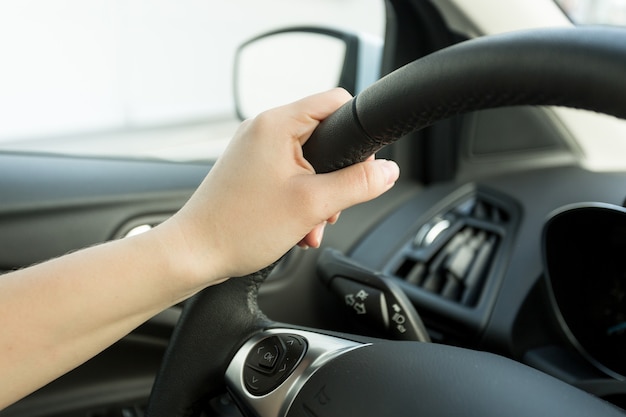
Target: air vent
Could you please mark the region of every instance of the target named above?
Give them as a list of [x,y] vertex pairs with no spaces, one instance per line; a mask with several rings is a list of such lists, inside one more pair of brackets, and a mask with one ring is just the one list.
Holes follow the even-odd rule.
[[477,197],[473,197],[436,216],[430,221],[422,225],[395,268],[393,275],[422,290],[468,307],[476,306],[489,274],[493,261],[505,232],[509,217],[508,213],[496,204]]

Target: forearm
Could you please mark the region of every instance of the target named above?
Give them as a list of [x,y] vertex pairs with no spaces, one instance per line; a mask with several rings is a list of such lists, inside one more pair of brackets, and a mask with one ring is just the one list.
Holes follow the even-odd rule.
[[80,251],[36,266],[0,277],[0,409],[82,363],[121,338],[153,315],[189,296],[197,290],[180,276],[183,269],[177,269],[165,252],[169,250],[160,239],[146,235],[114,242]]

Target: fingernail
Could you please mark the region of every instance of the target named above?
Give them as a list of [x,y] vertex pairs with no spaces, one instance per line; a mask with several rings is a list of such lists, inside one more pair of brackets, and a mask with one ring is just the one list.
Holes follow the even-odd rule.
[[339,218],[341,213],[340,212],[331,218],[332,219],[331,221],[327,221],[327,223],[333,225],[337,222]]

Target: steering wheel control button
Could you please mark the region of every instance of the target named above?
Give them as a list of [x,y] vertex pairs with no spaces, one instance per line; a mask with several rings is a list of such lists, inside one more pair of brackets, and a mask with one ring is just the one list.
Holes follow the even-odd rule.
[[276,336],[272,336],[259,342],[250,353],[246,361],[246,364],[260,372],[271,373],[274,369],[278,359],[282,355],[284,348],[280,339]]
[[244,368],[244,381],[247,388],[252,394],[259,395],[263,395],[271,391],[276,387],[274,378],[249,367]]
[[280,337],[285,347],[285,352],[284,357],[277,369],[277,374],[281,375],[285,375],[285,379],[292,372],[299,363],[305,353],[306,347],[306,343],[302,337],[291,335],[281,335]]
[[285,381],[297,366],[306,352],[307,346],[306,340],[298,335],[288,334],[280,334],[280,335],[268,337],[258,342],[249,352],[245,362],[245,366],[243,372],[243,378],[246,387],[251,394],[260,396],[268,393],[272,391]]

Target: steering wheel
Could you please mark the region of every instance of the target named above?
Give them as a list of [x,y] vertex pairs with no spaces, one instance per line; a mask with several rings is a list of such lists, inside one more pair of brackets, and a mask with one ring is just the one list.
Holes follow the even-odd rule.
[[[598,416],[625,416],[620,410],[599,399],[512,360],[484,352],[427,343],[378,340],[275,323],[263,315],[256,304],[258,289],[272,267],[246,277],[234,278],[199,293],[186,303],[154,384],[147,411],[149,417],[199,416],[207,400],[227,389],[245,415],[264,416],[461,416],[495,416],[526,417],[539,415]],[[617,28],[527,30],[525,31],[467,41],[419,59],[379,80],[322,122],[304,147],[305,156],[319,172],[331,171],[362,160],[406,134],[456,114],[493,107],[517,105],[555,105],[582,108],[626,118],[626,32]]]

